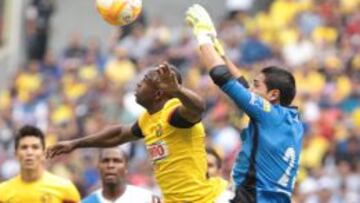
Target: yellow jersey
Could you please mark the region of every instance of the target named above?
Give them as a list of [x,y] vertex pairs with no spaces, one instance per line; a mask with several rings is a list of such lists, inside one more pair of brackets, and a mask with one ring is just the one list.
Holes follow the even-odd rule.
[[152,160],[156,179],[162,191],[166,203],[211,203],[227,188],[227,182],[220,178],[207,178],[206,174],[207,170],[207,157],[205,149],[205,134],[203,125],[200,122],[190,127],[186,128],[176,127],[170,124],[169,120],[175,111],[181,104],[180,100],[176,99],[171,99],[164,105],[163,109],[151,115],[147,111],[139,118],[138,122],[141,132],[144,137],[148,152]]
[[80,196],[78,191],[72,182],[68,180],[45,171],[40,179],[36,181],[29,183],[23,181],[19,175],[11,179],[0,184],[0,203],[75,203],[80,202]]

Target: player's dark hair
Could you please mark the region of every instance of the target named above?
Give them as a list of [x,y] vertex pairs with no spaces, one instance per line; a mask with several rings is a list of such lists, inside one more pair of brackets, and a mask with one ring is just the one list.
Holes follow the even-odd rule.
[[128,159],[129,159],[127,155],[121,148],[117,147],[112,147],[114,148],[103,148],[99,149],[99,155],[98,159],[100,162],[103,156],[103,153],[104,151],[109,149],[113,149],[117,150],[121,155],[122,153],[122,155],[124,159],[126,165],[128,163]]
[[265,78],[265,83],[269,92],[271,90],[278,89],[280,92],[280,104],[283,106],[289,106],[292,102],[296,94],[296,86],[294,76],[289,72],[283,69],[273,66],[272,66],[264,68],[261,72],[264,74]]
[[207,154],[214,156],[216,160],[216,165],[219,170],[222,166],[222,159],[218,153],[215,149],[211,147],[207,147],[206,150]]
[[38,128],[34,126],[28,125],[26,125],[21,128],[20,128],[16,134],[15,141],[15,150],[18,148],[20,140],[26,137],[35,137],[40,139],[41,143],[43,149],[45,149],[45,140],[43,132]]

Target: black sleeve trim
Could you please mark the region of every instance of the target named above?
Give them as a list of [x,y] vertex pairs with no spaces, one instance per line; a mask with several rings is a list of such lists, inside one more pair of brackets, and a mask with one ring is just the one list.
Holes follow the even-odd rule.
[[210,71],[210,76],[214,82],[214,83],[220,87],[224,85],[225,83],[233,78],[232,74],[229,72],[228,68],[224,65],[220,65],[215,67]]
[[138,121],[131,127],[131,131],[133,135],[139,138],[144,138],[144,136],[140,127],[138,123]]
[[242,77],[237,78],[237,81],[243,85],[244,87],[248,89],[249,88],[249,84],[248,81],[244,78],[246,77],[240,76]]
[[168,119],[168,122],[173,126],[179,128],[189,128],[193,126],[199,122],[193,123],[188,121],[180,115],[179,110],[179,108],[176,108],[170,115]]

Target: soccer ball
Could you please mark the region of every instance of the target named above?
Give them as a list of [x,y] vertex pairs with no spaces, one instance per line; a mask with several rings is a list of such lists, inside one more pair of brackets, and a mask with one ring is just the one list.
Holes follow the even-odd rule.
[[109,23],[113,25],[123,26],[131,23],[136,20],[140,13],[141,13],[142,5],[142,0],[96,0],[96,6],[98,11],[104,20]]

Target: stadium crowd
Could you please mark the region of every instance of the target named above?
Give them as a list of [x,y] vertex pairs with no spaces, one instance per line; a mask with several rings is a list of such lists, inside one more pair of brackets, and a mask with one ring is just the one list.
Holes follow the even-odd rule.
[[[0,47],[2,46],[4,42],[3,43],[4,34],[5,30],[4,32],[4,20],[5,16],[2,14],[1,16],[0,14]],[[5,5],[4,7],[4,1],[0,1],[0,10],[3,14],[3,11],[5,8],[4,9]]]
[[[163,24],[159,18],[147,23],[146,18],[140,23],[135,24],[130,27],[115,29],[107,44],[99,44],[97,36],[87,39],[82,39],[82,33],[72,34],[62,53],[55,53],[51,50],[41,53],[32,53],[27,63],[13,76],[8,88],[0,93],[0,181],[6,180],[16,174],[18,166],[13,156],[13,131],[25,124],[33,124],[45,131],[48,145],[64,140],[85,136],[98,131],[108,124],[131,123],[144,110],[135,103],[133,93],[136,83],[141,78],[146,69],[166,60],[178,67],[186,78],[185,85],[200,93],[207,102],[207,110],[203,120],[207,131],[207,144],[217,148],[224,160],[223,176],[229,179],[233,159],[241,147],[239,131],[246,126],[247,118],[242,112],[230,111],[232,103],[214,86],[208,76],[201,69],[201,63],[196,54],[196,45],[188,30],[178,27],[174,29]],[[219,34],[227,48],[227,54],[239,67],[244,74],[250,79],[249,71],[268,65],[278,65],[289,68],[295,75],[297,82],[297,96],[294,103],[302,112],[302,120],[306,130],[300,163],[297,185],[294,195],[294,201],[308,203],[337,202],[360,203],[360,4],[360,0],[275,0],[265,10],[252,14],[246,9],[231,9],[226,17],[218,23]],[[72,179],[84,197],[99,186],[99,176],[96,169],[96,157],[93,149],[76,151],[68,155],[47,162],[48,168],[53,172]],[[142,145],[135,143],[123,146],[130,156],[130,164],[128,179],[130,183],[146,187],[158,192],[152,173],[151,164]]]

